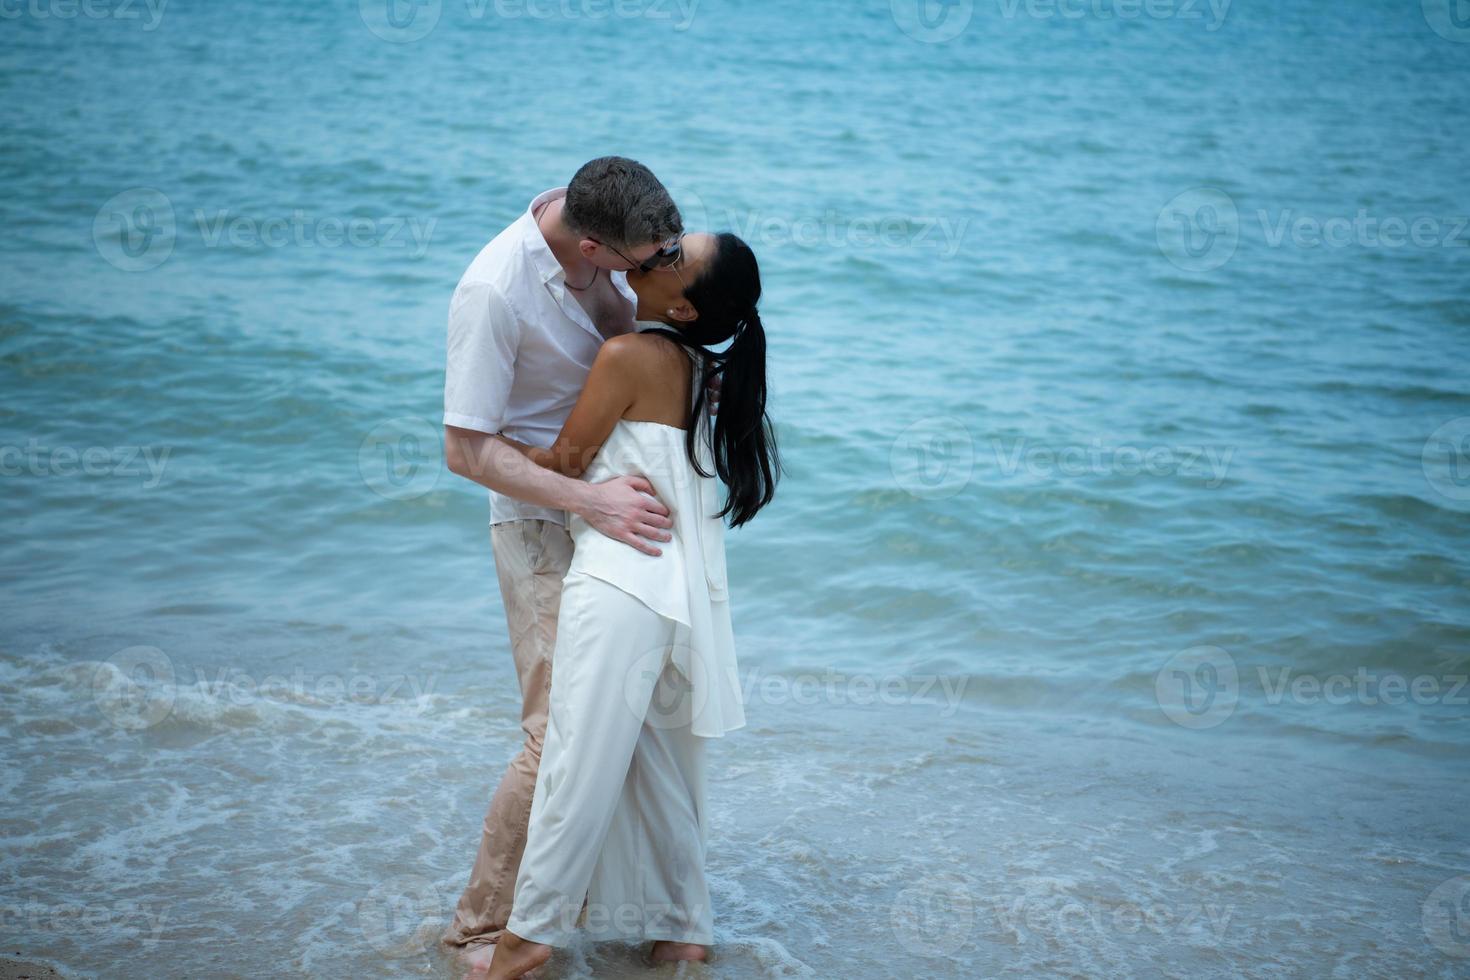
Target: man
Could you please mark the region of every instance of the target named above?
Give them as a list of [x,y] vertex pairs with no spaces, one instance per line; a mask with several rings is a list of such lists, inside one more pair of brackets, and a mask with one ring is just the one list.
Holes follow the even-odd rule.
[[574,405],[602,342],[633,330],[636,298],[625,279],[628,270],[659,267],[677,258],[682,218],[665,188],[645,166],[626,158],[604,157],[583,165],[567,187],[539,194],[524,215],[481,250],[460,281],[450,305],[445,394],[445,456],[449,469],[490,489],[492,547],[521,691],[524,744],[505,772],[489,803],[476,862],[443,941],[468,948],[471,966],[485,966],[510,914],[545,732],[562,581],[573,553],[566,512],[575,512],[602,533],[650,555],[660,555],[656,542],[670,541],[671,518],[643,478],[624,477],[593,485],[536,466],[499,436],[550,448]]

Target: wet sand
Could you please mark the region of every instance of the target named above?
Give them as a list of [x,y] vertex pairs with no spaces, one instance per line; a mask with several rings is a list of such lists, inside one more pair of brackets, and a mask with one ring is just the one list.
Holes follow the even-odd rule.
[[21,959],[11,953],[0,957],[0,980],[59,980],[66,976],[50,966]]

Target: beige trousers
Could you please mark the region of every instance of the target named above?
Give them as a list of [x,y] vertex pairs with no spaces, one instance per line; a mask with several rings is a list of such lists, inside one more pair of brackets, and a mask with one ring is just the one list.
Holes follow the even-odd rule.
[[510,635],[510,645],[521,690],[523,744],[500,779],[486,811],[476,860],[452,921],[442,940],[453,945],[475,945],[497,941],[511,913],[516,880],[527,838],[527,830],[548,719],[553,653],[555,648],[563,582],[573,554],[573,544],[567,527],[547,520],[519,520],[491,525],[492,549]]

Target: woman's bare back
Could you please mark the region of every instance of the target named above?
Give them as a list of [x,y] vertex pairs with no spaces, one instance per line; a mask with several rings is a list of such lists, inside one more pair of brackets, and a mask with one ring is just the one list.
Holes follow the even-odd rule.
[[633,421],[649,421],[685,429],[688,424],[693,363],[691,358],[677,342],[657,334],[643,333],[636,336],[639,345],[646,348],[636,360],[634,400],[624,412],[623,418]]

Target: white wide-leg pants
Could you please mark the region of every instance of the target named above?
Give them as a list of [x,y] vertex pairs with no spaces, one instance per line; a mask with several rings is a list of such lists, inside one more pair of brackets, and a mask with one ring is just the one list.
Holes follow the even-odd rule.
[[586,896],[586,930],[598,939],[649,939],[712,945],[712,913],[704,870],[706,839],[704,739],[691,733],[692,695],[685,676],[670,663],[670,655],[688,632],[679,622],[658,615],[633,596],[604,581],[573,571],[564,579],[547,728],[531,811],[529,835],[517,878],[513,909],[507,928],[521,938],[556,946],[567,946]]

